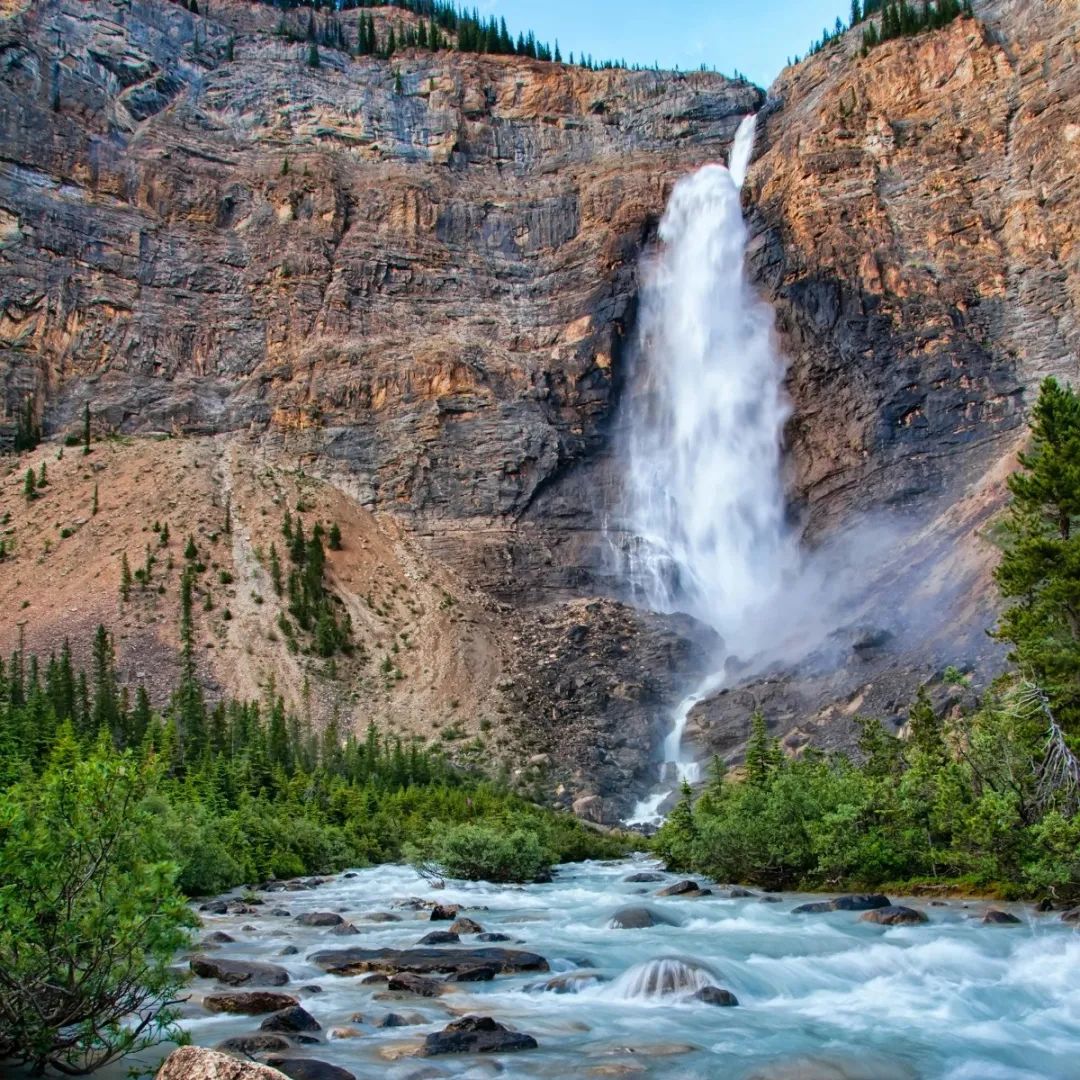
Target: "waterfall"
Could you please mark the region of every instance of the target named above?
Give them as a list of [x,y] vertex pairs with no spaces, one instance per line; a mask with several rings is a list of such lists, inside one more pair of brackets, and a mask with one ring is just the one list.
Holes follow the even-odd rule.
[[[747,117],[738,129],[727,168],[711,163],[676,184],[660,226],[660,252],[644,265],[636,361],[628,390],[624,524],[630,537],[624,567],[635,601],[656,611],[686,611],[717,631],[727,648],[749,656],[766,645],[771,615],[785,580],[797,567],[797,543],[787,526],[781,472],[781,433],[789,411],[783,390],[784,365],[773,340],[771,307],[758,298],[745,277],[744,260],[747,233],[741,210],[740,188],[752,153],[754,117]],[[687,718],[695,702],[721,684],[719,672],[678,705],[665,746],[661,780],[696,779],[696,766],[682,742]],[[637,807],[635,821],[655,821],[668,791],[659,790]]]

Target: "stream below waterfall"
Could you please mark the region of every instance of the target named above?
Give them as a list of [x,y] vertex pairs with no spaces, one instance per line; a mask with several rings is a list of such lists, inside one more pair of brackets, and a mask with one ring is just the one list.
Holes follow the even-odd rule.
[[[1045,1080],[1080,1076],[1080,935],[1055,914],[1036,915],[1020,904],[1010,907],[1022,923],[1003,927],[980,922],[986,903],[909,901],[930,917],[924,926],[885,928],[859,921],[858,913],[792,914],[802,896],[725,898],[723,890],[694,899],[654,895],[675,876],[634,883],[625,878],[657,867],[640,859],[563,866],[550,884],[517,887],[456,883],[436,891],[407,866],[381,866],[330,879],[315,889],[261,895],[255,912],[203,916],[202,936],[222,930],[236,940],[206,952],[210,957],[270,961],[287,969],[290,983],[278,989],[294,994],[321,1025],[316,1043],[287,1052],[343,1066],[360,1080],[450,1077],[600,1077],[731,1078],[735,1080]],[[358,976],[330,976],[307,958],[320,949],[411,947],[426,933],[449,926],[403,904],[411,897],[462,905],[462,914],[512,939],[502,947],[528,950],[546,957],[551,972],[501,975],[488,982],[448,983],[436,999],[393,993]],[[470,1012],[487,1016],[536,1038],[538,1048],[511,1054],[415,1058],[425,1035]],[[195,1044],[206,1045],[259,1029],[261,1016],[210,1015],[199,1004],[215,983],[196,978],[184,1022]],[[644,929],[610,929],[611,915],[622,906],[644,904],[672,923]],[[297,923],[296,916],[313,911],[342,913],[359,932],[348,936]],[[736,994],[738,1007],[720,1007],[687,999],[691,990],[712,983]],[[376,1022],[390,1011],[409,1015],[415,1025],[383,1030]],[[447,950],[477,945],[475,937],[465,935]],[[399,921],[373,922],[372,912],[392,913]],[[579,970],[593,974],[555,981],[551,977]],[[127,1066],[117,1065],[103,1076],[121,1077]],[[330,1038],[336,1027],[348,1037]]]

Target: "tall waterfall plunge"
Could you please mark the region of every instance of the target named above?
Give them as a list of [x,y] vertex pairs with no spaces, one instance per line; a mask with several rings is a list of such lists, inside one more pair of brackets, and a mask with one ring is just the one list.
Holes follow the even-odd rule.
[[[772,336],[773,312],[750,288],[743,271],[746,235],[739,195],[752,150],[755,118],[747,116],[738,130],[727,167],[711,164],[677,183],[660,226],[661,251],[644,269],[637,363],[628,399],[625,528],[634,538],[626,554],[625,570],[637,602],[656,611],[686,611],[715,629],[729,648],[746,657],[761,649],[782,584],[798,567],[798,544],[786,525],[781,469],[781,432],[788,413],[782,385],[784,368]],[[638,806],[634,821],[655,821],[674,781],[696,778],[697,768],[682,741],[687,717],[694,703],[721,683],[720,672],[681,703],[673,717],[657,792]]]

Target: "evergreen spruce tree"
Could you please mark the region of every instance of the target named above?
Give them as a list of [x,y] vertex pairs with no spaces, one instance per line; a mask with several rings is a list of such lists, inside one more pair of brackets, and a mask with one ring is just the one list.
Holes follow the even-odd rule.
[[120,593],[122,601],[127,602],[129,598],[132,584],[132,576],[128,559],[126,552],[122,554],[121,567]]
[[781,763],[782,755],[777,740],[769,736],[764,714],[758,709],[751,715],[751,732],[746,746],[745,759],[746,780],[750,785],[763,786],[767,784]]
[[84,403],[83,418],[83,453],[88,455],[91,451],[91,430],[90,407],[89,402]]
[[36,480],[34,472],[32,468],[28,468],[24,477],[23,493],[28,503],[37,497],[36,490]]
[[306,63],[309,68],[316,69],[321,66],[321,62],[317,44],[313,41],[309,46]]
[[996,635],[1012,645],[1011,659],[1049,694],[1060,721],[1073,731],[1080,728],[1080,496],[1080,399],[1072,388],[1049,378],[1043,383],[1032,416],[1031,447],[1019,456],[1020,469],[1008,479],[1012,500],[1004,527],[1005,550],[995,577],[1003,598],[1011,602],[998,623]]

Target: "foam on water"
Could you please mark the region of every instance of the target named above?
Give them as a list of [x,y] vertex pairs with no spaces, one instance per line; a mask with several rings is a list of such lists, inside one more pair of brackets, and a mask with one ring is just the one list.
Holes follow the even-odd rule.
[[[237,939],[212,954],[225,958],[269,960],[289,970],[289,989],[324,1027],[322,1043],[295,1051],[340,1065],[358,1076],[405,1077],[418,1066],[415,1060],[389,1061],[382,1055],[412,1048],[461,1012],[486,1014],[538,1038],[540,1049],[498,1059],[515,1079],[584,1076],[594,1067],[644,1064],[654,1077],[793,1080],[808,1060],[831,1063],[833,1077],[935,1080],[1043,1080],[1073,1077],[1080,1054],[1079,935],[1055,916],[1037,916],[1021,927],[984,927],[978,921],[982,905],[923,907],[932,921],[920,927],[887,929],[860,922],[856,912],[796,917],[790,910],[806,897],[787,896],[775,905],[748,900],[656,898],[662,882],[642,886],[622,879],[646,863],[626,862],[565,867],[551,884],[522,888],[453,884],[437,892],[406,866],[361,870],[354,879],[337,878],[313,892],[276,894],[255,914],[205,918],[204,934],[221,928]],[[507,947],[529,949],[549,959],[553,973],[588,969],[604,981],[583,981],[575,994],[541,990],[537,973],[500,977],[489,983],[451,984],[440,998],[379,999],[385,988],[325,974],[306,958],[319,949],[411,946],[433,927],[426,913],[394,905],[408,896],[461,904],[485,929],[509,934]],[[202,1014],[196,1004],[214,984],[196,979],[191,986],[194,1014],[185,1022],[195,1042],[204,1045],[258,1029],[259,1018]],[[640,930],[607,929],[614,910],[638,902],[653,907],[677,923]],[[296,923],[296,914],[340,910],[361,932],[346,938]],[[692,1000],[692,990],[708,982],[733,991],[741,1004],[722,1010]],[[421,1025],[383,1031],[371,1023],[390,1010],[420,1013]],[[477,1064],[473,1058],[446,1058],[438,1063],[444,1074],[464,1078]],[[392,909],[403,922],[362,924],[361,913]],[[335,1026],[359,1027],[362,1038],[325,1041],[325,1032]],[[101,1080],[121,1080],[127,1064],[102,1074]],[[270,907],[287,906],[293,918],[270,917]],[[286,944],[299,948],[297,956],[279,956]],[[320,995],[298,989],[311,983],[324,988]]]

